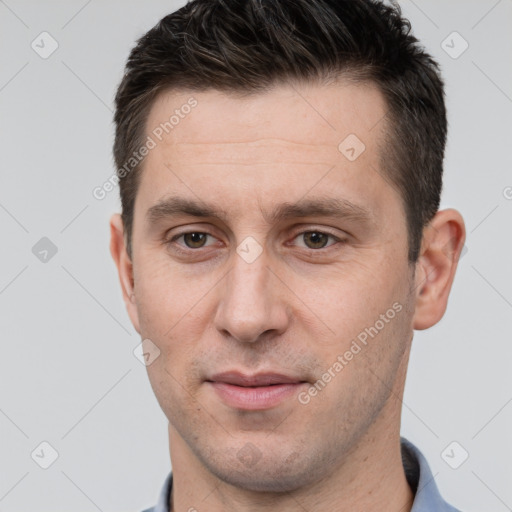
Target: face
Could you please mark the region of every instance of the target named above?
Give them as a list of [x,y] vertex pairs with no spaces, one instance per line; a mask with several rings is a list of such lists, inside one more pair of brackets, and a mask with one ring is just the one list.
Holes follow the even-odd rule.
[[[293,490],[330,474],[340,466],[360,439],[372,429],[387,429],[398,411],[389,398],[400,393],[412,334],[412,275],[408,260],[406,219],[400,195],[382,175],[379,145],[383,135],[386,104],[375,86],[341,84],[276,87],[269,92],[242,98],[216,91],[165,93],[154,103],[147,122],[147,133],[156,143],[146,157],[136,200],[133,227],[133,299],[128,308],[136,329],[159,348],[160,354],[148,368],[151,385],[170,423],[171,447],[183,445],[202,466],[223,481],[252,490]],[[177,109],[176,117],[162,129]]]

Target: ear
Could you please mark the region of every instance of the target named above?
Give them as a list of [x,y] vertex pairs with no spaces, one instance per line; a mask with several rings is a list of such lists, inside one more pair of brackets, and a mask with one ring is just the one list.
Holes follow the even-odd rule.
[[137,332],[140,334],[140,330],[137,306],[135,296],[135,292],[132,262],[127,252],[125,244],[124,229],[121,215],[115,213],[110,220],[110,231],[111,235],[110,246],[110,251],[113,259],[117,267],[121,287],[126,308],[132,323]]
[[465,228],[464,221],[459,212],[453,209],[438,211],[430,223],[424,228],[421,250],[416,266],[414,293],[416,297],[415,306],[415,313],[413,319],[413,328],[419,330],[427,329],[440,321],[446,311],[447,303],[457,266],[465,241]]

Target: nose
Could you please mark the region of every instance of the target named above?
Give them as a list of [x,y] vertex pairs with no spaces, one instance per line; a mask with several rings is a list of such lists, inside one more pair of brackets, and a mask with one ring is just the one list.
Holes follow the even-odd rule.
[[264,251],[256,260],[249,263],[235,253],[233,266],[226,276],[219,291],[221,295],[215,317],[215,327],[224,335],[243,343],[253,343],[273,335],[279,335],[285,332],[291,317],[286,301],[286,289],[270,268]]

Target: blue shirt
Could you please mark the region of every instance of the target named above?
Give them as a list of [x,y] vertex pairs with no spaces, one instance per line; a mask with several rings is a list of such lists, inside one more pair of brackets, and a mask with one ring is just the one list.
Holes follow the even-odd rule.
[[[443,500],[440,494],[429,466],[425,458],[418,448],[405,438],[401,437],[401,446],[402,460],[407,480],[415,495],[411,512],[461,512],[453,507]],[[162,489],[156,506],[145,510],[142,512],[169,512],[169,500],[172,487],[172,471],[167,477]]]

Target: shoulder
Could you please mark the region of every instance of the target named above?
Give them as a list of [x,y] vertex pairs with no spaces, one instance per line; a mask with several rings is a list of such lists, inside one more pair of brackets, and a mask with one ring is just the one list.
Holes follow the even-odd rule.
[[165,479],[164,483],[161,489],[156,506],[145,509],[141,512],[169,512],[169,507],[170,495],[172,488],[172,472],[170,472]]
[[412,443],[401,436],[401,448],[403,465],[407,480],[415,495],[413,506],[410,512],[462,512],[445,501],[442,497],[438,489],[437,484],[426,459],[422,452]]

